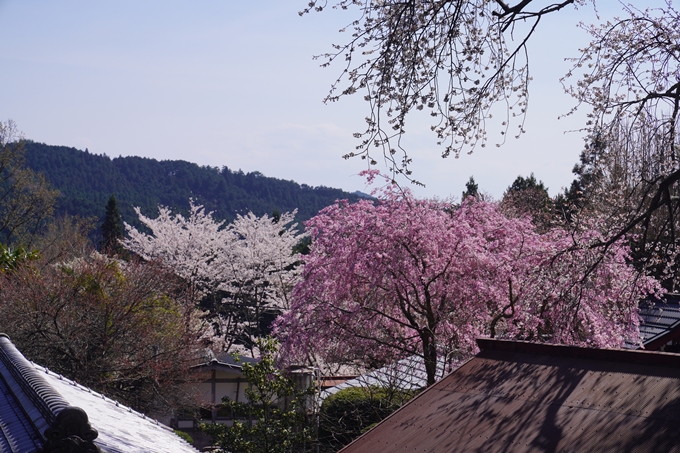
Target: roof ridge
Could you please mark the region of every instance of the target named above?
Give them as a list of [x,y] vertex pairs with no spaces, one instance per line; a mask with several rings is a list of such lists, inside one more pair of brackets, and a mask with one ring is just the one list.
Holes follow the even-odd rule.
[[68,402],[42,378],[39,373],[26,358],[22,355],[11,341],[10,337],[4,333],[0,333],[0,359],[25,394],[35,406],[51,426],[56,420],[58,413],[69,406]]
[[31,362],[34,367],[44,373],[55,377],[81,390],[87,391],[91,394],[100,398],[110,404],[112,404],[119,408],[161,427],[166,430],[173,431],[172,428],[145,414],[134,409],[95,390],[67,377],[57,373],[44,366]]
[[480,350],[509,352],[539,355],[613,362],[632,363],[675,368],[680,368],[680,354],[641,350],[596,348],[571,345],[564,345],[544,343],[536,343],[527,341],[478,338],[476,341]]

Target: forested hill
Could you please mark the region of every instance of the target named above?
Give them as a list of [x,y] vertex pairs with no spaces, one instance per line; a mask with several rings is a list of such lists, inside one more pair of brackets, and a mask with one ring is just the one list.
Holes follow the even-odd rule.
[[87,217],[102,217],[109,197],[115,194],[121,215],[126,222],[137,224],[133,207],[139,206],[144,214],[153,217],[157,215],[157,205],[161,204],[184,212],[188,210],[190,198],[203,205],[219,219],[232,220],[237,214],[251,211],[257,215],[271,214],[276,210],[283,212],[298,209],[298,220],[303,221],[313,216],[321,209],[331,204],[337,199],[357,200],[357,196],[338,189],[323,187],[312,187],[294,182],[264,176],[258,172],[246,173],[223,168],[201,166],[184,161],[159,161],[154,159],[138,157],[125,157],[111,158],[64,146],[54,146],[28,141],[26,145],[26,161],[30,168],[44,174],[51,184],[61,192],[56,212]]

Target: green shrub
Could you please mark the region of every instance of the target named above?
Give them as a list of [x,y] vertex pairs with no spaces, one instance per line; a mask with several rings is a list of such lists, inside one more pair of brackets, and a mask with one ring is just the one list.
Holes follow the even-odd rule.
[[346,445],[389,415],[417,394],[417,391],[403,391],[377,386],[369,386],[365,387],[352,387],[344,389],[326,398],[321,406],[319,422],[319,442],[323,452],[334,452]]
[[250,385],[244,389],[248,402],[239,402],[231,400],[227,397],[223,397],[223,407],[227,410],[245,417],[241,420],[234,420],[232,426],[217,424],[201,424],[201,429],[212,437],[220,453],[302,453],[312,451],[313,445],[313,426],[310,422],[307,412],[306,402],[313,392],[313,388],[305,391],[298,391],[293,380],[275,365],[274,357],[278,344],[270,338],[258,340],[258,347],[263,355],[257,363],[243,363],[243,373]]
[[186,441],[191,444],[193,444],[193,439],[188,433],[178,430],[174,430],[174,433]]

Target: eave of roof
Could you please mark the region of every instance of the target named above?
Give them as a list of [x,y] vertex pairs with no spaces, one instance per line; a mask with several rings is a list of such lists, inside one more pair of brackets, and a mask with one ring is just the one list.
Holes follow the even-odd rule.
[[0,375],[3,409],[0,413],[0,444],[4,447],[3,451],[16,452],[31,452],[35,451],[50,452],[71,444],[70,436],[79,437],[80,446],[68,451],[79,452],[100,452],[99,448],[92,443],[98,432],[90,426],[87,415],[79,408],[71,406],[59,393],[46,382],[35,368],[16,348],[6,334],[0,334]]
[[193,365],[191,369],[199,371],[208,371],[212,370],[227,371],[242,374],[242,366],[236,364],[228,363],[221,362],[216,359],[214,359],[209,362]]
[[252,364],[258,363],[259,359],[241,356],[237,359],[233,354],[223,353],[215,354],[211,349],[206,349],[206,356],[204,357],[202,362],[192,366],[191,369],[202,371],[213,370],[227,371],[242,374],[243,364],[247,363]]
[[44,379],[66,399],[81,407],[89,416],[90,423],[99,431],[99,435],[94,441],[105,453],[197,453],[196,449],[185,441],[176,435],[172,429],[153,419],[73,381],[56,374],[45,368],[36,365],[36,369],[43,373]]

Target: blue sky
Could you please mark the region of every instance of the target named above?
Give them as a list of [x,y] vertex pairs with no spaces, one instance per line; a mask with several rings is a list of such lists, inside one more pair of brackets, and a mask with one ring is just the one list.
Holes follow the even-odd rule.
[[[367,189],[358,174],[366,165],[359,159],[345,161],[340,156],[357,146],[352,133],[362,129],[368,106],[358,97],[325,106],[322,101],[330,85],[342,69],[338,65],[322,69],[312,56],[329,50],[331,43],[342,42],[345,36],[336,32],[354,18],[352,13],[328,12],[301,17],[296,13],[307,3],[303,0],[205,0],[198,1],[160,0],[101,2],[79,0],[0,0],[0,120],[13,119],[28,138],[49,144],[70,146],[113,157],[134,155],[163,159],[181,159],[200,164],[261,172],[266,175],[308,184],[338,187],[351,191]],[[418,196],[459,197],[469,176],[473,174],[481,188],[498,198],[519,174],[535,173],[555,194],[572,180],[571,170],[583,145],[580,133],[563,133],[583,126],[583,115],[557,120],[574,105],[558,81],[570,66],[562,60],[577,53],[589,41],[586,33],[576,28],[577,21],[594,21],[592,6],[575,11],[569,10],[548,18],[530,48],[533,81],[525,134],[520,140],[509,139],[504,147],[477,149],[474,154],[443,160],[427,124],[413,124],[407,131],[407,144],[413,156],[415,177],[426,183],[426,188],[413,188]],[[607,16],[611,2],[599,11]]]

